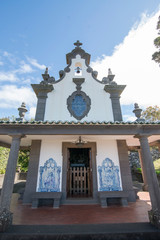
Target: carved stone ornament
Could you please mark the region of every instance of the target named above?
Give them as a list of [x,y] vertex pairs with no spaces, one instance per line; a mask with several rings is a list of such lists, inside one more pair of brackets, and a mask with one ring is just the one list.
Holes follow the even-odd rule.
[[87,116],[88,113],[91,107],[91,99],[87,96],[85,92],[81,91],[81,85],[84,81],[84,79],[78,78],[79,79],[73,78],[73,81],[76,85],[77,91],[73,92],[71,96],[68,97],[67,102],[67,106],[68,110],[72,116],[78,120],[80,120],[86,116]]

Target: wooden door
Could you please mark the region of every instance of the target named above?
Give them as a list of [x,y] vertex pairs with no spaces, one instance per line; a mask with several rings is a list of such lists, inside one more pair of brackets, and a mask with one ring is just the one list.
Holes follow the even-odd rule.
[[[70,164],[70,158],[68,160],[68,166],[67,189],[68,197],[86,197],[91,196],[92,188],[91,184],[92,182],[92,175],[91,156],[91,149],[88,149],[88,163],[86,164]],[[67,155],[70,157],[70,153]]]
[[80,196],[78,195],[85,196],[90,196],[91,192],[90,189],[90,168],[88,167],[70,167],[69,174],[70,175],[69,178],[70,179],[69,184],[70,184],[69,189],[69,195],[72,196]]

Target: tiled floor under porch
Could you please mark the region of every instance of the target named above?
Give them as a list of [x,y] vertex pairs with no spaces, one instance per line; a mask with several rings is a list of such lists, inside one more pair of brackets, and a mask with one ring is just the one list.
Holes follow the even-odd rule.
[[110,206],[107,208],[101,208],[100,205],[63,205],[58,209],[54,209],[51,207],[41,207],[36,209],[32,209],[30,205],[23,205],[18,199],[18,194],[13,195],[11,207],[11,211],[13,212],[13,224],[18,225],[62,225],[69,224],[92,224],[115,223],[128,223],[145,222],[149,222],[148,216],[148,212],[151,208],[150,204],[150,200],[148,192],[139,192],[138,194],[140,198],[134,203],[129,203],[128,207],[124,207],[115,205],[116,206]]

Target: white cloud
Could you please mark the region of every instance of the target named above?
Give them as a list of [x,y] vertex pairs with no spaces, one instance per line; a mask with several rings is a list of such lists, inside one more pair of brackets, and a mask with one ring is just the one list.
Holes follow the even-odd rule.
[[4,51],[3,54],[3,56],[7,58],[11,63],[12,64],[16,64],[16,60],[17,60],[16,56],[15,56],[12,54],[6,51]]
[[[0,51],[1,54],[0,59],[0,66],[3,66],[5,62],[6,69],[2,71],[0,71],[0,82],[17,82],[18,85],[21,82],[23,82],[23,84],[29,84],[33,79],[37,81],[35,78],[35,73],[32,77],[31,74],[38,72],[37,69],[45,69],[45,65],[42,65],[38,63],[36,59],[31,58],[27,57],[27,62],[22,59],[21,60],[18,56],[8,52],[9,51]],[[38,79],[38,84],[39,82],[39,77]],[[33,77],[34,75],[34,79]]]
[[[1,71],[0,74],[0,82],[6,82],[4,81],[15,82],[19,82],[19,77],[16,75],[21,74],[32,73],[34,71],[30,65],[25,63],[26,62],[22,61],[21,60],[20,65],[18,69],[15,69],[11,71],[5,71],[7,72]],[[0,64],[1,66],[1,61]],[[26,83],[25,81],[24,83]]]
[[21,64],[19,69],[15,70],[15,72],[23,74],[26,73],[30,73],[34,71],[30,65],[25,63],[24,61],[21,61]]
[[0,72],[0,82],[6,82],[4,81],[15,82],[19,82],[19,76],[18,78],[17,74],[23,74],[30,73],[34,71],[31,67],[31,66],[27,64],[23,61],[22,60],[20,67],[17,69],[11,71],[3,72],[4,71]]
[[160,11],[153,16],[149,17],[144,14],[143,15],[140,23],[135,25],[124,39],[124,41],[116,47],[112,56],[103,55],[101,59],[99,58],[94,62],[92,64],[93,69],[98,71],[100,80],[101,78],[107,75],[107,68],[111,68],[113,73],[115,74],[115,81],[119,84],[126,84],[127,86],[122,95],[121,99],[121,103],[126,105],[128,104],[132,104],[136,102],[142,107],[159,104],[160,74],[160,68],[157,63],[152,60],[152,55],[156,50],[153,43],[154,39],[158,36],[158,32],[156,29],[158,18]]
[[123,115],[123,120],[126,121],[131,121],[132,122],[136,120],[136,117],[135,117],[131,115]]
[[35,67],[39,69],[43,70],[47,67],[46,66],[42,64],[42,65],[38,63],[36,59],[31,58],[27,57],[28,62]]
[[15,82],[19,80],[15,73],[13,72],[0,72],[0,82],[8,81],[13,82]]
[[15,85],[4,85],[6,86],[2,86],[0,90],[0,107],[3,108],[14,108],[14,109],[19,107],[23,101],[24,102],[25,102],[28,107],[33,107],[36,103],[36,98],[35,94],[31,88],[25,87],[18,87]]
[[31,84],[31,78],[22,78],[22,81],[24,85],[28,85]]
[[12,55],[6,51],[4,51],[3,56],[8,57]]
[[36,108],[37,107],[31,107],[28,112],[27,114],[26,112],[26,116],[25,119],[30,119],[28,120],[33,119],[35,118]]

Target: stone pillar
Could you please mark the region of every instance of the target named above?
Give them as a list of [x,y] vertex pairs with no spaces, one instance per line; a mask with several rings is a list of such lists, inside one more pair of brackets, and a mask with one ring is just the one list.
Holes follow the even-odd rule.
[[32,202],[32,196],[36,191],[37,181],[38,173],[39,161],[41,145],[41,140],[32,140],[30,155],[29,165],[28,169],[26,185],[24,194],[23,201],[24,204],[28,204]]
[[141,149],[138,149],[139,158],[142,171],[142,175],[144,186],[143,184],[143,189],[144,191],[148,191],[147,176],[145,175],[144,166],[143,165],[144,161],[142,161],[142,156]]
[[128,201],[130,202],[134,202],[136,201],[136,197],[135,192],[133,188],[133,186],[131,172],[129,164],[128,153],[127,145],[126,144],[126,140],[117,140],[117,144],[119,159],[120,166],[121,172],[122,185],[123,191],[127,192],[128,194]]
[[36,121],[40,120],[44,120],[45,108],[46,104],[47,94],[46,92],[39,92],[38,95],[38,99],[35,118]]
[[14,135],[13,137],[12,135],[12,140],[9,157],[8,160],[6,171],[3,184],[0,201],[0,208],[2,209],[4,208],[9,210],[10,208],[11,199],[13,190],[15,176],[17,163],[18,156],[20,143],[22,136],[23,135]]
[[112,103],[112,107],[113,113],[114,121],[122,121],[122,115],[120,103],[120,96],[125,87],[125,85],[120,85],[114,84],[112,85],[105,85],[104,90],[109,93],[110,93],[110,98]]
[[37,96],[38,100],[37,104],[35,120],[37,121],[41,120],[42,121],[44,120],[45,110],[46,105],[47,93],[51,92],[53,89],[53,85],[46,84],[48,85],[40,84],[33,84],[31,85]]
[[149,216],[150,222],[159,228],[160,228],[160,192],[159,185],[155,171],[153,163],[153,160],[150,151],[150,149],[147,136],[145,135],[138,135],[134,137],[140,138],[139,139],[141,148],[142,157],[142,161],[145,177],[146,175],[146,180],[148,184],[148,188],[150,196],[152,206],[152,210],[149,212]]

